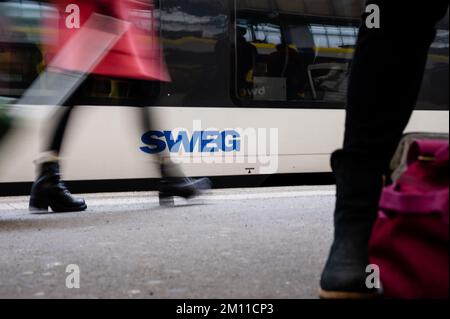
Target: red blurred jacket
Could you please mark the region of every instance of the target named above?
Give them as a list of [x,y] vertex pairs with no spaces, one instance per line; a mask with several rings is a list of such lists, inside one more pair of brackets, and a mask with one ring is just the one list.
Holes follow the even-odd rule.
[[[50,56],[54,56],[79,29],[69,29],[66,24],[66,19],[72,12],[66,13],[67,6],[71,4],[79,5],[80,13],[80,27],[84,24],[94,12],[126,21],[131,23],[131,27],[121,38],[118,42],[104,57],[91,73],[99,75],[122,78],[148,80],[171,81],[165,64],[156,30],[156,22],[153,9],[152,0],[135,1],[131,0],[52,0],[59,12],[58,40],[56,46],[51,49]],[[73,53],[64,60],[64,69],[75,71],[80,71],[80,62],[82,65],[82,54]],[[80,51],[88,49],[79,47]]]

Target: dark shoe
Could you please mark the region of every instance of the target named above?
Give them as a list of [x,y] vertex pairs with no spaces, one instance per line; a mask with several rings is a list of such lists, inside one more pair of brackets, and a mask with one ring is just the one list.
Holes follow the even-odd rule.
[[59,166],[55,161],[42,164],[40,173],[32,188],[29,206],[30,211],[48,211],[49,206],[54,212],[62,213],[65,212],[77,212],[86,210],[87,206],[84,200],[74,198],[64,184],[60,179]]
[[207,178],[196,179],[186,178],[166,178],[161,181],[159,192],[159,199],[161,205],[174,205],[174,197],[181,197],[186,199],[190,199],[199,195],[203,191],[211,188],[211,181]]
[[326,265],[321,277],[320,297],[330,299],[374,298],[379,296],[379,290],[367,288],[366,281],[370,273],[366,273],[366,269],[369,264],[368,245],[371,233],[377,214],[379,200],[383,182],[382,169],[369,159],[352,155],[346,155],[341,150],[333,154],[332,161],[333,170],[336,176],[337,190],[336,209],[334,219],[334,225],[335,229],[334,240]]
[[375,289],[371,289],[366,285],[366,281],[370,273],[366,273],[366,269],[369,264],[368,257],[368,250],[367,248],[368,242],[366,234],[369,233],[371,228],[369,224],[365,225],[361,224],[354,227],[353,237],[344,236],[346,238],[340,237],[336,238],[332,246],[330,254],[326,265],[321,277],[319,297],[323,299],[370,299],[379,297],[379,291]]

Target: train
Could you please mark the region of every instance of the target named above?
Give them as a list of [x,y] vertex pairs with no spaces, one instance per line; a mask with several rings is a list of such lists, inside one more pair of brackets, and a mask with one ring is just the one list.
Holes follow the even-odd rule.
[[[164,151],[166,159],[179,163],[188,177],[209,176],[220,186],[246,184],[250,186],[269,185],[271,180],[289,180],[293,183],[331,181],[330,154],[342,145],[345,120],[345,99],[349,72],[365,2],[361,0],[191,0],[154,0],[151,12],[138,12],[138,23],[144,28],[158,28],[159,39],[171,81],[154,83],[148,105],[152,110],[153,132],[144,132],[139,124],[141,111],[133,106],[134,88],[126,79],[91,78],[84,92],[85,103],[76,110],[71,122],[62,156],[63,178],[73,185],[83,185],[82,190],[116,190],[119,184],[130,190],[149,188],[159,177],[155,154]],[[15,35],[6,40],[0,37],[0,95],[5,99],[19,97],[45,67],[42,46],[56,40],[57,34],[41,21],[61,18],[50,1],[2,1],[0,11]],[[448,16],[438,24],[436,39],[431,47],[419,101],[407,130],[446,133],[449,129],[448,99],[449,31]],[[50,125],[42,119],[23,130],[18,138],[2,151],[0,158],[0,194],[25,193],[35,176],[34,160],[38,157]],[[406,46],[403,52],[392,52],[393,59],[409,52]],[[28,58],[11,62],[19,53]],[[40,104],[39,109],[45,112],[46,106]]]

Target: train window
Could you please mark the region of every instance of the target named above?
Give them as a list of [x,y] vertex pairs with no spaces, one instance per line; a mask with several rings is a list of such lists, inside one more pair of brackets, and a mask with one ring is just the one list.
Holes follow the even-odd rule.
[[[61,14],[51,2],[37,1],[2,1],[0,5],[0,96],[16,98],[20,97],[45,68],[46,62],[50,61],[55,53],[51,49],[59,38],[58,20],[61,19]],[[141,83],[124,79],[118,79],[96,76],[90,76],[83,84],[77,100],[80,104],[105,105],[133,105],[140,104],[142,99],[140,95],[145,94],[145,98],[151,103],[159,94],[159,82],[148,82],[144,89]],[[141,29],[158,28],[158,20],[154,18],[155,8],[133,12],[135,13],[129,18],[136,27]],[[42,87],[48,94],[52,94],[52,87]],[[148,40],[141,37],[141,41],[147,41],[151,44],[150,36]],[[40,103],[40,99],[36,97],[36,103]]]
[[[135,81],[95,76],[90,76],[82,86],[79,103],[91,105],[135,105],[138,98],[145,92],[149,105],[156,104],[163,106],[233,106],[229,93],[230,65],[230,55],[229,0],[196,0],[194,6],[191,1],[181,0],[154,0],[147,3],[153,3],[153,10],[139,11],[132,16],[133,23],[139,28],[153,28],[160,35],[159,39],[171,81],[166,83],[152,82],[145,88]],[[46,50],[57,44],[59,15],[53,1],[0,1],[0,95],[19,97],[45,67],[45,61],[50,61],[54,53]],[[270,25],[261,25],[259,29],[249,30],[248,36],[253,42],[256,36],[262,41],[277,42],[277,36]],[[25,30],[28,43],[24,43],[2,36],[12,33],[5,27]],[[42,22],[49,20],[50,16],[55,24],[50,28],[44,28]],[[2,25],[4,21],[12,21],[6,26]],[[50,95],[52,88],[45,88]],[[12,54],[13,49],[21,54]],[[43,53],[41,58],[37,52]]]
[[[171,78],[171,82],[161,84],[161,92],[157,104],[163,106],[180,106],[213,107],[233,106],[229,92],[230,66],[230,52],[229,0],[198,0],[194,1],[166,0],[161,0],[162,37],[166,62]],[[244,38],[254,42],[256,31],[262,39],[266,34],[270,37],[270,29],[265,28],[254,30],[249,28],[244,30]]]
[[[343,105],[345,98],[350,66],[358,31],[359,15],[338,17],[330,13],[330,8],[323,4],[322,12],[315,7],[314,12],[308,12],[305,6],[289,4],[290,10],[285,12],[274,10],[274,5],[256,5],[254,1],[239,1],[236,9],[235,84],[235,93],[240,102],[245,101],[247,105],[252,102],[287,102],[302,106],[301,102],[309,101],[333,103],[337,105]],[[280,8],[287,4],[283,1],[274,1]]]
[[21,1],[2,1],[0,4],[0,96],[17,98],[23,94],[23,93],[35,79],[43,68],[43,57],[40,45],[41,34],[40,33],[40,20],[43,15],[51,13],[51,8],[43,4],[36,2],[27,4]]
[[358,31],[358,27],[349,27],[326,25],[319,25],[313,24],[309,27],[313,36],[316,48],[339,48],[347,46],[350,47],[354,47],[356,43]]
[[[244,29],[240,29],[243,31],[242,35],[245,39],[246,42],[250,42],[254,41],[254,36],[253,38],[254,31],[251,25],[248,25],[243,23],[239,23],[239,27]],[[243,32],[244,31],[245,29],[245,32]]]

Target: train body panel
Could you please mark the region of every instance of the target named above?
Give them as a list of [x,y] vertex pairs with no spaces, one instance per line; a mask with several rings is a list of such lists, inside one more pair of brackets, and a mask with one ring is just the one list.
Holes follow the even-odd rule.
[[[176,107],[168,108],[158,107],[152,111],[159,120],[156,132],[171,132],[175,142],[179,140],[179,148],[176,153],[169,153],[172,161],[183,164],[186,174],[193,176],[238,176],[256,174],[274,174],[330,172],[329,155],[342,144],[345,114],[343,110],[325,110],[259,109],[256,115],[254,109],[222,108],[184,108]],[[67,146],[62,155],[64,177],[68,180],[90,180],[159,178],[156,164],[158,158],[141,150],[148,145],[141,140],[145,133],[137,123],[141,113],[141,109],[128,107],[119,108],[112,107],[84,106],[75,111],[67,134]],[[3,150],[7,155],[0,158],[0,183],[28,182],[33,180],[35,171],[33,162],[38,156],[42,141],[43,124],[36,124],[23,130]],[[407,131],[448,132],[449,123],[448,112],[436,111],[419,111],[414,114]],[[210,136],[203,139],[212,141],[200,147],[201,140],[190,149],[178,136],[184,136],[191,143],[194,132],[225,132],[233,131],[239,133],[236,139],[241,147],[224,151],[220,148],[221,142]],[[163,137],[160,141],[167,144]],[[227,143],[232,146],[231,138]]]

